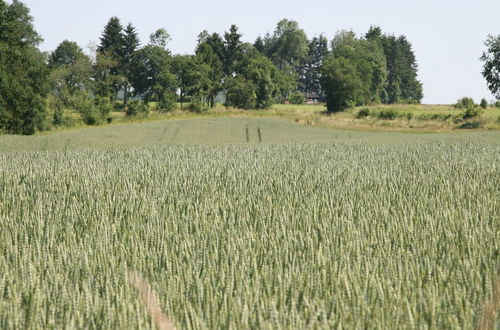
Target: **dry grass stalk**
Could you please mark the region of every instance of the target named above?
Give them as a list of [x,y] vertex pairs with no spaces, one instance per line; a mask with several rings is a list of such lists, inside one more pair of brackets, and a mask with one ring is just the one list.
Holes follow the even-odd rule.
[[492,298],[486,301],[483,308],[483,313],[480,319],[476,329],[479,330],[487,330],[494,329],[496,324],[497,313],[500,308],[500,269],[497,275],[496,281],[493,286],[493,291]]
[[159,330],[176,330],[174,323],[165,315],[161,309],[159,299],[155,291],[151,287],[149,283],[139,274],[135,272],[129,272],[129,281],[137,290],[141,299],[145,305],[148,313],[153,320]]

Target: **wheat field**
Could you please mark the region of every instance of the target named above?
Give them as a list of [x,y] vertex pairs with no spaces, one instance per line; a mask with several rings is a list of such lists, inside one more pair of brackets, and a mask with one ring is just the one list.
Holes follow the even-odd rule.
[[[476,328],[485,304],[492,297],[500,260],[500,135],[496,132],[423,135],[385,134],[319,130],[303,132],[303,141],[287,141],[289,124],[282,127],[275,121],[241,122],[232,123],[238,142],[190,143],[180,132],[175,143],[163,143],[151,138],[149,142],[75,148],[65,148],[67,135],[38,136],[28,143],[20,137],[4,137],[10,143],[0,155],[0,329],[77,328],[104,329],[155,328],[155,323],[130,274],[139,274],[156,294],[158,307],[180,329],[330,329],[334,328],[425,329]],[[82,141],[95,139],[96,132],[80,131],[73,133]],[[53,147],[59,137],[58,147],[40,148],[48,138]],[[245,131],[248,126],[252,141],[246,142]],[[102,131],[103,140],[112,131]],[[262,129],[260,143],[257,128]],[[273,135],[272,143],[264,142]]]

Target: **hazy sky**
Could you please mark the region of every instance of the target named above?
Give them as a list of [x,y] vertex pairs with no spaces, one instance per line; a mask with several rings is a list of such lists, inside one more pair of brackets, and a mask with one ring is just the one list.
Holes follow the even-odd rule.
[[310,0],[306,1],[284,0],[254,0],[250,1],[228,0],[192,0],[170,1],[148,0],[137,1],[127,0],[89,0],[83,1],[61,0],[23,0],[31,10],[36,28],[45,40],[41,47],[45,50],[53,50],[65,39],[78,42],[84,48],[91,42],[97,42],[104,26],[111,16],[118,16],[124,25],[131,21],[136,27],[143,43],[147,42],[149,34],[161,27],[166,28],[173,37],[169,47],[173,53],[193,53],[197,36],[203,30],[222,33],[232,24],[238,25],[245,41],[253,42],[258,35],[273,31],[278,21],[283,18],[295,19],[310,37],[323,32],[330,40],[338,30],[351,29],[360,34],[365,33],[371,25],[379,25],[385,32],[399,35],[404,33],[413,45],[419,66],[419,78],[424,84],[424,103],[452,103],[463,96],[492,99],[481,73],[481,63],[479,59],[484,48],[483,43],[488,34],[500,35],[500,0],[342,0]]

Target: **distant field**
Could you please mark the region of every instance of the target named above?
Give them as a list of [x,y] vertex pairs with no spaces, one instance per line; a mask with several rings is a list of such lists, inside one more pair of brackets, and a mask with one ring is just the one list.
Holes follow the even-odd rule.
[[151,329],[155,326],[131,282],[130,272],[139,272],[158,294],[161,308],[179,329],[326,329],[341,328],[400,329],[405,328],[470,329],[476,326],[493,291],[500,262],[500,131],[433,133],[366,132],[308,127],[284,119],[236,117],[232,118],[180,119],[72,130],[30,137],[0,135],[0,329],[50,328]]
[[[325,106],[319,105],[275,105],[269,114],[294,120],[301,124],[331,128],[342,129],[390,131],[424,131],[431,132],[456,130],[469,121],[477,124],[477,129],[500,129],[500,109],[489,107],[478,117],[463,121],[457,120],[464,111],[449,105],[377,105],[358,107],[342,112],[327,115]],[[393,112],[397,117],[392,119],[379,117],[380,112]],[[357,114],[362,109],[367,109],[369,113],[368,117],[357,118]]]
[[372,143],[394,143],[418,139],[423,140],[438,140],[442,137],[448,140],[497,140],[500,136],[500,131],[478,132],[469,132],[459,131],[447,135],[437,134],[422,134],[417,132],[413,134],[394,132],[374,132],[339,130],[310,127],[306,125],[299,125],[287,120],[262,117],[244,117],[239,116],[231,118],[204,117],[185,119],[180,119],[124,124],[87,128],[72,129],[43,135],[25,136],[0,135],[0,151],[39,151],[56,150],[63,151],[86,148],[115,148],[128,147],[182,145],[213,145],[270,144],[309,143],[328,143],[349,140]]
[[[176,119],[217,118],[268,118],[285,119],[302,125],[346,130],[369,131],[448,132],[460,129],[462,125],[468,122],[473,122],[475,130],[500,130],[500,108],[487,108],[479,117],[464,121],[456,120],[464,111],[449,105],[377,105],[354,108],[341,113],[327,114],[325,105],[289,105],[277,104],[266,110],[245,110],[226,108],[219,104],[207,114],[199,114],[181,110],[179,105],[177,110],[165,113],[160,113],[155,110],[156,106],[153,102],[150,106],[151,111],[147,117],[126,117],[124,112],[117,111],[112,113],[113,125],[133,124],[140,122],[160,121]],[[85,126],[77,114],[68,110],[66,114],[75,127],[81,127]],[[382,119],[378,116],[381,111],[393,111],[398,117],[393,119]],[[357,118],[357,113],[362,109],[369,109],[370,116],[362,118]]]

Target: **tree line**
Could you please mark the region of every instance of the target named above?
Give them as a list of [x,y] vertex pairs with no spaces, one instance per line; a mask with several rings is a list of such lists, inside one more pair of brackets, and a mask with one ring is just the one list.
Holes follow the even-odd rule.
[[[379,27],[373,27],[362,37],[351,31],[339,31],[330,42],[323,34],[310,39],[296,21],[284,19],[279,22],[273,32],[257,38],[254,43],[244,42],[237,26],[233,25],[223,34],[204,31],[199,34],[194,55],[173,55],[167,46],[171,36],[162,27],[151,34],[147,44],[141,45],[136,28],[130,23],[124,26],[118,17],[112,17],[104,28],[98,44],[88,55],[76,42],[65,40],[53,52],[44,53],[37,49],[42,39],[33,27],[28,8],[18,0],[9,4],[0,0],[0,129],[10,133],[32,134],[51,125],[64,125],[65,109],[74,110],[86,124],[93,125],[106,121],[114,109],[119,108],[131,116],[146,110],[148,104],[155,101],[158,111],[171,111],[180,101],[181,107],[194,111],[206,111],[222,100],[226,106],[244,109],[267,109],[274,103],[291,102],[300,103],[305,99],[304,95],[314,95],[325,102],[329,111],[341,111],[352,106],[376,103],[419,103],[423,96],[422,85],[417,78],[418,67],[411,43],[403,36],[385,35]],[[48,112],[53,115],[47,120]]]

